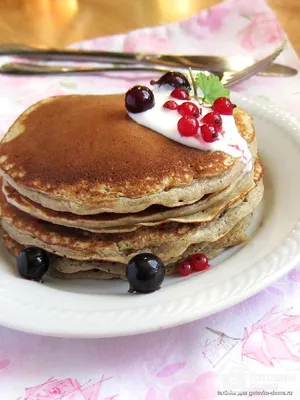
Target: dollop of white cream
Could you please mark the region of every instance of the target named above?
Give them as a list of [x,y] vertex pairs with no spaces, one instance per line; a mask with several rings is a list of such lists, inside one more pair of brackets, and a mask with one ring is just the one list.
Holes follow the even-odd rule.
[[[186,101],[192,102],[198,106],[201,111],[202,118],[208,113],[214,111],[209,107],[199,106],[199,104],[195,99],[185,100],[179,100],[170,96],[172,89],[170,86],[166,87],[156,87],[153,91],[155,99],[155,104],[153,108],[144,112],[138,113],[127,113],[135,122],[171,139],[184,145],[205,151],[221,151],[235,158],[240,158],[246,164],[245,171],[251,171],[252,167],[252,156],[247,143],[243,137],[239,134],[233,115],[221,115],[222,119],[222,135],[220,134],[218,140],[211,143],[205,142],[202,138],[200,132],[196,136],[188,137],[181,136],[177,128],[178,121],[181,117],[177,110],[170,110],[163,107],[166,101],[173,100],[179,105]],[[199,121],[201,126],[201,115]]]

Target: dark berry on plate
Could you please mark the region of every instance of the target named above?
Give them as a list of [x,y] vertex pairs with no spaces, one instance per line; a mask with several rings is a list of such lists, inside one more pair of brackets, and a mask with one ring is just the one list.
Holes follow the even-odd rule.
[[218,140],[219,136],[218,132],[214,126],[213,125],[209,125],[205,124],[200,127],[201,135],[204,141],[210,143],[215,141]]
[[195,118],[199,118],[200,114],[200,111],[198,107],[194,103],[190,102],[184,102],[178,107],[178,111],[182,116],[187,115],[194,116]]
[[168,72],[162,76],[156,81],[153,80],[149,83],[153,84],[151,85],[158,84],[159,86],[164,85],[169,85],[175,88],[185,88],[189,91],[191,89],[190,84],[186,76],[183,74],[179,72]]
[[222,119],[219,113],[214,112],[210,112],[203,117],[201,121],[202,122],[205,124],[212,125],[218,130],[222,130]]
[[193,270],[199,272],[199,271],[203,271],[209,268],[209,263],[208,259],[205,254],[199,253],[193,255],[190,260],[191,266]]
[[49,259],[47,254],[44,250],[34,247],[27,247],[21,252],[17,258],[17,265],[19,274],[23,277],[27,279],[36,281],[41,282],[43,275],[47,272],[49,265]]
[[225,97],[220,97],[215,100],[212,107],[214,111],[222,115],[232,115],[233,113],[233,105],[229,99]]
[[189,93],[186,89],[182,88],[176,88],[171,92],[171,96],[177,99],[182,100],[188,100],[190,97]]
[[182,262],[178,265],[178,271],[180,275],[180,276],[184,277],[190,275],[192,272],[192,268],[191,264],[189,260],[186,260]]
[[165,108],[171,110],[176,110],[178,107],[177,103],[174,101],[170,100],[166,102],[165,102],[163,106]]
[[137,85],[128,90],[125,95],[125,106],[128,112],[135,113],[140,113],[148,110],[154,107],[155,101],[153,92],[148,87],[144,86]]
[[198,119],[192,116],[184,115],[186,116],[181,117],[177,124],[177,127],[179,132],[181,136],[190,137],[190,136],[194,136],[198,133],[199,125]]
[[130,285],[129,293],[135,292],[142,293],[150,293],[160,289],[160,288],[165,276],[165,267],[163,263],[160,258],[150,253],[142,253],[135,256],[131,259],[127,265],[126,270],[126,275]]

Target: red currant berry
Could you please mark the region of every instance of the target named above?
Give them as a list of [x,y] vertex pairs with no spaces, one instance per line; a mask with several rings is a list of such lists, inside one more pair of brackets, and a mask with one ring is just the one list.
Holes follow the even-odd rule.
[[193,271],[203,271],[208,269],[209,267],[209,262],[207,257],[203,254],[199,253],[200,254],[194,254],[191,258],[190,262]]
[[216,129],[220,131],[222,128],[222,120],[220,114],[219,114],[215,112],[210,112],[203,117],[201,121],[202,122],[209,125],[213,125]]
[[181,117],[177,124],[177,127],[179,132],[181,136],[190,137],[188,136],[193,136],[197,134],[199,128],[199,124],[198,120],[194,117],[186,115],[182,117]]
[[233,113],[233,105],[229,99],[225,97],[221,97],[217,99],[214,102],[212,107],[214,111],[220,114],[225,115],[232,115]]
[[171,96],[180,100],[188,100],[190,98],[189,93],[186,89],[182,88],[176,88],[171,92]]
[[210,143],[215,141],[218,140],[219,135],[217,130],[216,129],[213,125],[209,125],[205,124],[200,127],[201,133],[201,135],[204,141]]
[[181,262],[178,266],[178,270],[179,274],[183,277],[190,275],[192,272],[192,267],[189,260],[188,260]]
[[177,103],[175,101],[169,100],[171,101],[166,101],[168,102],[164,103],[163,107],[170,110],[176,110],[178,107]]
[[195,118],[199,118],[200,114],[199,108],[193,103],[191,102],[183,102],[178,108],[178,110],[179,114],[184,115],[182,116],[187,115],[194,116]]

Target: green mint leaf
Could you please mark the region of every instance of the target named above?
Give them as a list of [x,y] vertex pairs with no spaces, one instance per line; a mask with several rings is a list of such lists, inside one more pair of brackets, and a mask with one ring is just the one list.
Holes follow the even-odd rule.
[[202,91],[203,97],[203,102],[211,104],[218,98],[221,97],[229,97],[230,93],[229,89],[225,88],[218,77],[214,75],[210,75],[208,76],[201,72],[202,73],[200,73],[196,75],[196,79],[197,87]]

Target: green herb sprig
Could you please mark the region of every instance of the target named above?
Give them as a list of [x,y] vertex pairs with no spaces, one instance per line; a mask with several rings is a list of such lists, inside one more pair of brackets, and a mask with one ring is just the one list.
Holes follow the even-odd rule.
[[[212,105],[217,98],[222,97],[228,97],[229,99],[230,94],[230,90],[224,87],[218,76],[212,75],[207,75],[202,72],[198,73],[194,78],[194,76],[191,69],[189,67],[189,72],[192,83],[194,94],[195,99],[201,104],[203,103],[208,105]],[[201,90],[202,96],[198,95],[198,90]]]

